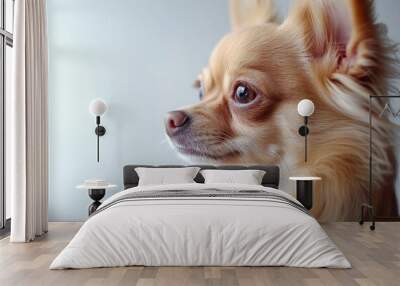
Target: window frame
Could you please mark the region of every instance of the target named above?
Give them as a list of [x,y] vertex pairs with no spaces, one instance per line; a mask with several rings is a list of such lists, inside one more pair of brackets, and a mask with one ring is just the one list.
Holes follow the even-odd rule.
[[[6,0],[0,0],[1,10],[0,33],[0,57],[1,61],[0,70],[0,236],[4,235],[5,233],[9,232],[10,224],[10,219],[6,219],[6,201],[5,178],[5,127],[5,120],[6,75],[6,62],[7,56],[6,54],[7,46],[13,48],[13,33],[6,30],[7,13],[6,8]],[[12,11],[13,15],[10,17],[14,17],[15,0],[7,0],[12,2],[13,7]]]

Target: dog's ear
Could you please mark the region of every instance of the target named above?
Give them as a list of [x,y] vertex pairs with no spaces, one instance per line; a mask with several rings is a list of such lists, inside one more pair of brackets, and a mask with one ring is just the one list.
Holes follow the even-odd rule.
[[230,0],[230,9],[232,30],[236,30],[247,27],[251,26],[258,25],[270,22],[277,22],[277,17],[275,7],[273,4],[273,0]]
[[[288,17],[280,28],[290,34],[294,31],[293,37],[300,39],[304,46],[306,55],[310,60],[311,69],[319,82],[327,91],[319,96],[339,111],[353,118],[367,123],[368,115],[368,100],[370,95],[386,95],[395,89],[393,80],[398,76],[399,60],[396,55],[397,45],[388,40],[386,26],[375,23],[374,6],[373,0],[298,0],[290,12]],[[374,115],[378,113],[383,101],[372,105]]]
[[[381,72],[385,72],[383,69],[387,70],[388,66],[385,67],[385,60],[386,44],[384,27],[375,23],[373,0],[298,0],[292,8],[284,25],[288,24],[295,29],[300,29],[300,33],[306,48],[307,52],[311,58],[331,63],[331,67],[324,72],[329,73],[333,73],[337,72],[351,76],[359,80],[370,80],[372,76],[377,76]],[[382,73],[381,78],[385,77]]]

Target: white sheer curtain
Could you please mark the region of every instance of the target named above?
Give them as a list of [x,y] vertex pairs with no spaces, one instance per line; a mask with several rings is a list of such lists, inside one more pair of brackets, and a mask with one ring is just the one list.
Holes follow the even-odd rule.
[[10,110],[6,113],[7,126],[6,137],[9,136],[6,163],[9,170],[6,179],[10,180],[11,196],[11,231],[10,242],[28,242],[48,231],[48,182],[47,97],[47,76],[48,70],[46,5],[45,0],[15,0],[14,45],[13,51],[14,55],[13,88],[10,100]]

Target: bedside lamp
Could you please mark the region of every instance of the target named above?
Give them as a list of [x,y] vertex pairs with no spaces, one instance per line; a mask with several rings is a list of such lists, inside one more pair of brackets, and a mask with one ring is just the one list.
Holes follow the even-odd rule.
[[99,162],[99,137],[105,135],[106,131],[104,127],[100,125],[100,117],[107,111],[107,107],[106,103],[102,100],[98,98],[99,99],[95,99],[90,102],[89,109],[90,113],[96,117],[96,122],[97,126],[95,129],[95,133],[97,136],[97,162]]
[[305,137],[305,162],[307,162],[307,135],[309,134],[308,121],[308,117],[312,115],[314,112],[315,108],[314,104],[311,100],[307,99],[304,99],[299,102],[297,107],[298,113],[299,115],[304,117],[304,125],[300,127],[298,131],[301,136]]

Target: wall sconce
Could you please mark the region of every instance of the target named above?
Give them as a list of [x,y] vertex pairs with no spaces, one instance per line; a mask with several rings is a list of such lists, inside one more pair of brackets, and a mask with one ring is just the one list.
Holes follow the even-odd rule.
[[97,136],[97,162],[99,162],[99,137],[105,135],[106,131],[104,127],[100,125],[100,117],[107,111],[107,107],[106,103],[102,100],[98,98],[91,101],[89,105],[89,109],[90,113],[94,115],[96,118],[96,122],[97,126],[95,129],[95,133]]
[[300,127],[298,131],[301,136],[305,137],[305,162],[307,162],[307,137],[309,133],[308,122],[308,117],[312,115],[313,114],[315,109],[314,104],[311,100],[308,99],[304,99],[299,102],[297,107],[299,115],[304,117],[304,125]]

